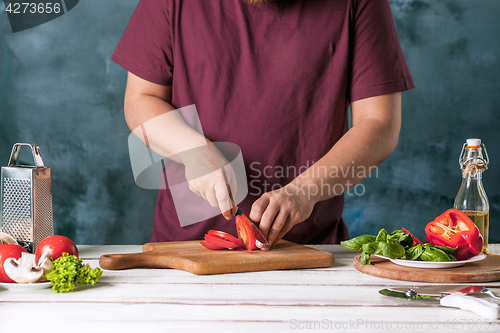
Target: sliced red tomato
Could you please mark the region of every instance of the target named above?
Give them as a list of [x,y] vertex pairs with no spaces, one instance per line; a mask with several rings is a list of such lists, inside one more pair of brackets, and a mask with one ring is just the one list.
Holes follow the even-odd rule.
[[217,250],[224,249],[224,247],[221,247],[205,241],[203,242],[203,241],[199,243],[206,248],[213,250]]
[[246,215],[242,214],[243,215],[237,215],[235,219],[238,236],[243,242],[247,250],[251,251],[257,249],[256,242],[256,238],[251,223],[249,219]]
[[206,233],[209,235],[222,238],[223,239],[231,242],[237,245],[237,247],[243,247],[244,245],[244,243],[239,239],[235,237],[228,233],[221,231],[214,230],[210,230]]
[[420,244],[424,244],[419,240],[410,232],[404,228],[402,226],[401,230],[411,235],[413,239],[413,243],[412,245]]
[[215,236],[208,234],[206,234],[205,237],[205,241],[214,245],[229,249],[234,249],[238,247],[239,246],[232,242],[227,240],[220,237]]

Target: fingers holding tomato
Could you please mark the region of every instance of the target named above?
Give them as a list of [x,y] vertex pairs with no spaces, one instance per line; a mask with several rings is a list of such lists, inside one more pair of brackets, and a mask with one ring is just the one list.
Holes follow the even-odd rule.
[[314,202],[308,199],[305,193],[302,193],[295,184],[291,183],[284,187],[264,194],[253,205],[250,214],[250,218],[256,222],[260,222],[259,228],[267,238],[269,246],[261,243],[257,243],[258,247],[264,250],[268,250],[272,245],[278,241],[297,224],[302,222],[309,217],[312,212],[314,206]]
[[280,213],[272,224],[268,234],[268,240],[269,246],[264,245],[263,243],[262,248],[267,250],[271,246],[277,242],[287,233],[291,230],[294,225],[301,222],[293,223],[292,224],[292,220],[289,214],[284,213],[282,214]]

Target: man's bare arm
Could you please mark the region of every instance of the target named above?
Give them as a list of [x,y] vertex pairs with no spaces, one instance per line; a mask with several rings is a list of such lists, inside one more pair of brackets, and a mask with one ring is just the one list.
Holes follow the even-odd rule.
[[223,172],[223,168],[233,193],[237,191],[236,177],[233,170],[215,145],[188,125],[180,114],[171,104],[172,87],[155,84],[145,80],[129,72],[128,77],[124,105],[125,119],[130,129],[147,145],[158,154],[185,165],[186,176],[191,190],[205,199],[214,207],[218,206],[226,219],[233,218],[230,210],[228,192]]
[[[368,176],[369,172],[378,166],[393,152],[397,145],[401,123],[401,92],[363,99],[352,103],[351,107],[353,126],[331,149],[328,153],[307,170],[282,189],[266,193],[254,203],[251,211],[250,218],[255,221],[260,221],[260,227],[263,233],[268,235],[268,240],[273,243],[280,239],[296,224],[300,223],[309,217],[316,202],[328,199],[345,191],[358,183]],[[338,177],[331,177],[332,168],[342,171],[337,173]],[[270,248],[259,244],[261,248],[266,249]],[[366,172],[356,172],[364,169]],[[353,177],[352,167],[355,171]]]
[[129,72],[127,82],[124,105],[125,119],[129,127],[132,131],[140,136],[144,134],[140,126],[147,126],[143,131],[147,133],[147,137],[139,137],[145,142],[157,153],[162,156],[168,157],[194,148],[207,145],[204,137],[186,124],[181,115],[177,112],[168,113],[176,109],[171,104],[172,87],[155,84],[145,80]]
[[[325,200],[341,193],[362,181],[373,169],[381,164],[396,148],[398,141],[401,123],[401,93],[392,94],[373,97],[356,101],[351,104],[352,122],[353,126],[332,148],[329,152],[309,169],[296,179],[297,184],[320,185],[321,181],[327,182],[333,190],[336,186],[344,191],[330,193],[320,193],[313,198],[315,202]],[[329,168],[333,166],[345,172],[346,178],[333,178],[317,177],[322,175],[322,170]],[[352,171],[354,167],[354,178]]]

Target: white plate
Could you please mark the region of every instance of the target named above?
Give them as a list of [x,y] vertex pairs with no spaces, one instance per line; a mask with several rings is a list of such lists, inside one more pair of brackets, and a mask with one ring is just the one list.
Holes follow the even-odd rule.
[[3,288],[10,290],[21,291],[27,291],[43,289],[48,288],[52,285],[50,281],[47,282],[29,283],[0,283],[0,290]]
[[389,260],[393,263],[399,265],[408,267],[421,268],[437,269],[438,268],[449,268],[458,267],[470,262],[480,261],[486,258],[486,254],[481,253],[467,260],[459,261],[440,262],[418,261],[413,260],[393,259],[378,255],[375,256]]

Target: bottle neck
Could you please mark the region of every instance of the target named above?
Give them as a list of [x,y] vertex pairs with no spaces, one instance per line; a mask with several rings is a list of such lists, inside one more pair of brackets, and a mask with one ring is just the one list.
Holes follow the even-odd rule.
[[482,173],[487,167],[487,161],[483,158],[482,149],[479,147],[466,147],[465,154],[462,156],[460,164],[462,169],[462,176],[464,179],[479,180],[479,182],[482,178]]
[[467,175],[462,179],[467,180],[477,180],[482,181],[482,173],[481,171],[477,171],[474,176],[471,176],[471,173],[467,173]]
[[462,163],[465,164],[477,162],[481,159],[484,163],[484,160],[482,152],[482,148],[478,147],[468,147],[467,145],[465,152],[462,159]]

